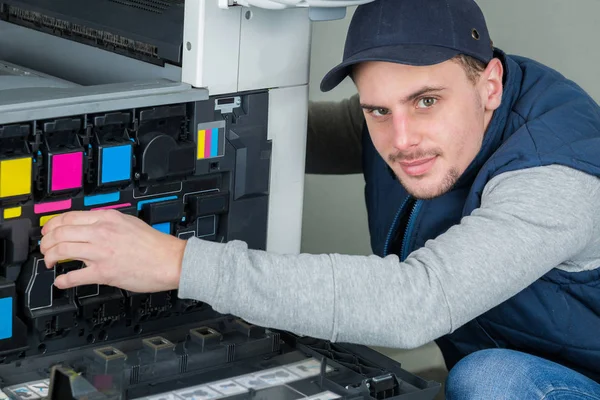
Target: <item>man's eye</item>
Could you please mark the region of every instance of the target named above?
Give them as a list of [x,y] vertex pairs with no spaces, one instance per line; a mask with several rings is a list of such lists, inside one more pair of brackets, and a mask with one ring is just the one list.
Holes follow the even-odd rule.
[[377,116],[378,117],[387,115],[389,112],[389,110],[380,108],[378,109],[373,109],[372,111],[373,115]]
[[428,108],[432,106],[436,103],[437,100],[434,98],[422,98],[418,103],[418,108]]

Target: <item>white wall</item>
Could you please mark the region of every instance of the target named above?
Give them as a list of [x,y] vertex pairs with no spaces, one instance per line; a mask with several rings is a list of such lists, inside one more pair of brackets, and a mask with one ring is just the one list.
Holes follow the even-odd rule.
[[[600,103],[600,43],[600,0],[477,0],[487,19],[490,32],[496,46],[507,52],[527,56],[538,60],[558,70],[584,87]],[[328,177],[316,176],[306,176],[302,245],[302,251],[312,253],[370,254],[363,196],[363,182],[361,176]],[[330,93],[321,93],[318,87],[322,76],[333,66],[341,60],[345,35],[353,9],[345,19],[340,21],[315,23],[313,27],[310,100],[332,100],[344,98],[354,93],[354,86],[348,80]]]

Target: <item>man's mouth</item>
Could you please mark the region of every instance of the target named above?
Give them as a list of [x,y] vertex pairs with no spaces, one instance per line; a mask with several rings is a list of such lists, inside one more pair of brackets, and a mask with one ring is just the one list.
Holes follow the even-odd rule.
[[437,160],[437,156],[433,157],[415,160],[407,161],[402,161],[398,162],[400,166],[405,173],[410,176],[419,176],[424,174],[428,172],[433,166]]

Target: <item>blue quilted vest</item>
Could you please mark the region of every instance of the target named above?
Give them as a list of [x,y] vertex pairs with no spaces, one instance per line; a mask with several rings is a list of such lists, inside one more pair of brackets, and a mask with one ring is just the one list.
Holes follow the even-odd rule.
[[[393,252],[403,260],[413,251],[444,232],[479,206],[481,194],[487,182],[498,174],[524,168],[560,163],[600,177],[600,108],[582,89],[550,68],[525,58],[506,55],[498,49],[496,55],[503,61],[505,69],[503,103],[494,115],[484,138],[482,149],[451,191],[435,199],[413,202],[372,145],[366,126],[363,136],[363,157],[366,201],[372,250],[376,254],[383,257]],[[489,348],[511,348],[544,357],[576,370],[600,382],[600,269],[587,272],[569,273],[554,269],[518,294],[450,334],[437,340],[449,369],[463,357],[478,350]],[[397,225],[407,219],[405,231]],[[405,233],[396,238],[398,231]]]

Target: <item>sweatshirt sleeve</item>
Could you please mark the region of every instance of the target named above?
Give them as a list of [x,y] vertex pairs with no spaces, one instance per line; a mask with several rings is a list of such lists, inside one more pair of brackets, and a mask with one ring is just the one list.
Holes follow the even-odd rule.
[[313,174],[353,174],[362,172],[362,146],[361,141],[364,122],[364,115],[359,103],[359,96],[355,95],[339,102],[309,102],[307,141],[306,173]]
[[598,237],[599,215],[596,204],[600,188],[600,180],[584,173],[560,166],[549,166],[502,174],[489,182],[483,193],[481,206],[455,226],[414,252],[402,263],[394,255],[386,257],[322,254],[283,255],[248,249],[244,242],[215,243],[193,238],[187,244],[182,267],[179,296],[204,301],[221,313],[235,315],[255,324],[333,341],[400,348],[417,347],[453,331],[472,319],[511,297],[555,267],[568,266],[583,252],[589,265],[591,259],[599,260],[600,253],[592,237]]

